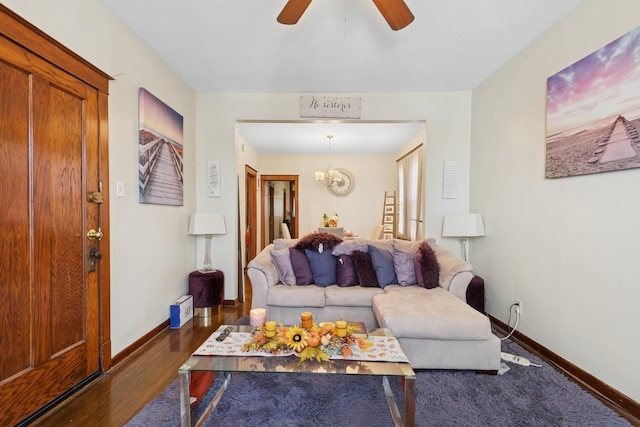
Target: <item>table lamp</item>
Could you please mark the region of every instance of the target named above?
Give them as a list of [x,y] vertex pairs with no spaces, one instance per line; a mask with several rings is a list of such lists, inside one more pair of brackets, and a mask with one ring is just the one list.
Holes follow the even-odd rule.
[[210,213],[196,212],[191,214],[190,218],[189,231],[190,235],[205,235],[205,256],[203,269],[198,271],[205,273],[214,271],[211,266],[210,250],[211,242],[211,236],[214,235],[226,234],[226,229],[223,213]]
[[442,236],[445,237],[458,237],[462,244],[463,259],[468,262],[468,237],[477,237],[486,235],[481,215],[476,213],[468,213],[470,214],[449,215],[444,217],[443,223]]

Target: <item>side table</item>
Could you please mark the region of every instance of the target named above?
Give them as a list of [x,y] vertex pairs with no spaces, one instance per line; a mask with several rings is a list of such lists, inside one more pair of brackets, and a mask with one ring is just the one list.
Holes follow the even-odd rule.
[[224,275],[222,271],[218,270],[213,270],[209,272],[194,271],[189,274],[189,294],[193,296],[194,316],[199,317],[211,317],[214,308],[220,309],[224,301]]

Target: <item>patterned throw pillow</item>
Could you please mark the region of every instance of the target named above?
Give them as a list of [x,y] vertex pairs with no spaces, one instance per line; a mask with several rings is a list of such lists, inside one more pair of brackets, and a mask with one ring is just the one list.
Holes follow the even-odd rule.
[[417,250],[403,250],[394,246],[393,251],[393,262],[399,285],[406,286],[417,284],[416,271],[414,261],[414,256]]
[[380,287],[377,279],[369,253],[362,251],[353,251],[351,255],[352,256],[358,279],[360,286],[365,287]]

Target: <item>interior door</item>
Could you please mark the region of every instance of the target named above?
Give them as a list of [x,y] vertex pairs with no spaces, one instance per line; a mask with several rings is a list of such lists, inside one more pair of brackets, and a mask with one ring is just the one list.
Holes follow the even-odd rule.
[[[0,425],[11,425],[27,422],[38,410],[58,400],[101,371],[100,306],[100,243],[101,213],[100,194],[93,194],[92,203],[87,195],[100,189],[99,108],[106,107],[98,90],[56,67],[19,45],[0,36],[0,122],[0,224],[2,236],[0,240],[0,353]],[[89,241],[86,233],[91,228],[98,235]],[[89,260],[96,263],[95,271],[89,272]]]

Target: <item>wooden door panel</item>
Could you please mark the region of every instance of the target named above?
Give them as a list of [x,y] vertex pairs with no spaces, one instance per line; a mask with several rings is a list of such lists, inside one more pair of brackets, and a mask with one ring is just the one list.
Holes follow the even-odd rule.
[[97,272],[87,273],[87,229],[100,227],[99,205],[87,202],[87,192],[99,189],[86,187],[89,181],[94,187],[99,181],[98,91],[36,57],[15,55],[15,45],[7,56],[0,42],[2,58],[14,58],[17,64],[0,61],[0,167],[0,222],[2,235],[0,250],[0,297],[11,304],[3,304],[0,319],[0,348],[6,349],[0,358],[0,425],[13,425],[75,387],[100,370],[99,277]]
[[28,127],[23,125],[29,117],[29,76],[23,72],[0,61],[0,79],[2,90],[0,94],[0,116],[3,124],[0,128],[0,194],[2,205],[0,212],[0,222],[3,226],[0,241],[0,300],[6,302],[6,307],[22,308],[13,312],[8,320],[0,322],[0,348],[12,348],[11,352],[3,351],[0,360],[0,384],[9,377],[29,368],[31,364],[31,340],[32,293],[30,285],[31,269],[30,258],[29,188],[28,173]]
[[34,263],[37,305],[40,324],[46,332],[40,336],[38,360],[44,361],[72,346],[85,340],[85,299],[84,270],[84,204],[83,177],[84,173],[83,144],[84,101],[41,79],[35,78],[34,85],[33,173],[34,179],[34,244],[37,255]]

